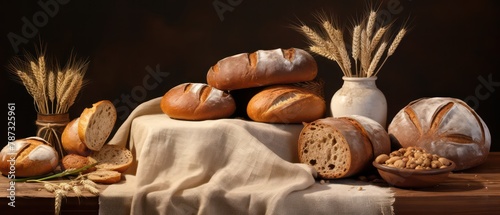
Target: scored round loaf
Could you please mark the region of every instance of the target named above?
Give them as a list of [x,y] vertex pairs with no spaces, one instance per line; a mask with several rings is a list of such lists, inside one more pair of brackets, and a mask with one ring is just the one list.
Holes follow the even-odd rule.
[[41,138],[37,137],[27,137],[29,138],[19,139],[9,143],[0,152],[0,170],[2,174],[7,175],[11,174],[17,177],[30,177],[44,175],[53,172],[58,165],[59,161],[58,154],[54,148],[48,142]]
[[165,93],[161,100],[160,105],[163,112],[170,117],[175,119],[190,120],[204,120],[224,118],[232,115],[235,111],[236,105],[234,100],[230,94],[218,89],[203,83],[184,83],[174,87]]
[[428,152],[447,158],[455,162],[456,166],[455,170],[462,170],[477,166],[485,161],[489,152],[491,143],[491,136],[488,128],[484,122],[476,112],[464,102],[460,99],[445,97],[435,97],[431,98],[423,98],[411,102],[397,113],[389,125],[388,130],[391,140],[395,146],[400,147],[418,146],[424,149]]
[[81,141],[91,150],[96,151],[100,150],[113,130],[116,121],[117,115],[116,110],[114,106],[110,101],[106,100],[102,100],[93,104],[91,108],[85,108],[81,114],[79,118],[78,125],[78,134]]
[[324,99],[316,94],[306,89],[299,87],[288,85],[275,85],[264,89],[251,98],[247,106],[247,113],[250,119],[260,122],[277,123],[295,123],[310,122],[325,116],[326,106]]
[[222,90],[232,90],[255,87],[279,84],[286,84],[313,80],[317,74],[317,64],[313,57],[306,51],[296,48],[288,49],[260,50],[252,53],[243,53],[227,57],[219,61],[213,66],[209,70],[207,74],[207,83],[210,85]]
[[61,136],[61,143],[63,147],[64,150],[69,154],[77,154],[83,156],[88,156],[91,152],[91,150],[87,147],[85,143],[82,142],[78,134],[78,132],[79,118],[75,118],[67,124]]
[[[370,130],[370,128],[361,129],[362,124],[347,117],[338,118],[332,117],[325,118],[316,120],[310,123],[306,123],[299,136],[298,143],[298,155],[300,162],[310,165],[315,168],[320,178],[330,179],[343,178],[357,174],[366,169],[374,158],[372,145],[389,144],[388,139],[388,135],[372,136],[371,137],[364,132]],[[380,143],[371,143],[376,141]],[[386,148],[387,146],[381,147]]]
[[90,157],[99,163],[95,167],[99,170],[112,170],[120,172],[125,172],[129,168],[133,161],[133,156],[131,151],[124,147],[116,145],[110,145],[106,144],[98,151],[93,152]]

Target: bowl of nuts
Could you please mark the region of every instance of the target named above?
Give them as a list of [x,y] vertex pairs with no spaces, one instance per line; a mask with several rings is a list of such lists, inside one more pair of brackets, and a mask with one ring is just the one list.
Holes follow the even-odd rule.
[[409,147],[405,148],[401,148],[388,154],[390,155],[384,154],[378,155],[373,164],[377,169],[381,177],[389,184],[396,187],[407,188],[422,188],[435,186],[446,180],[455,167],[455,163],[448,159],[435,154],[428,153],[424,149],[417,147]]

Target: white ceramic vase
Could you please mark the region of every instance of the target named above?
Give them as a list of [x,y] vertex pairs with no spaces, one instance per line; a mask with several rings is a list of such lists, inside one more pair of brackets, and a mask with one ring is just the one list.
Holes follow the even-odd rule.
[[375,82],[378,77],[347,77],[343,77],[344,82],[341,88],[333,95],[330,106],[332,116],[337,117],[353,115],[359,115],[368,117],[376,121],[386,129],[387,111],[387,102],[384,95],[377,87]]

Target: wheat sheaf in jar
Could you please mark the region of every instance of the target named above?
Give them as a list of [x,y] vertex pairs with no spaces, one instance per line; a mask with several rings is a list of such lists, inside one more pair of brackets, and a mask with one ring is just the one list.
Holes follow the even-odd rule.
[[392,152],[388,155],[386,154],[382,154],[376,157],[375,162],[379,164],[386,165],[390,167],[394,167],[404,169],[426,170],[435,169],[441,169],[449,167],[453,163],[449,159],[440,156],[436,154],[432,154],[427,152],[423,149],[418,147],[409,147],[405,148],[401,148],[397,150]]

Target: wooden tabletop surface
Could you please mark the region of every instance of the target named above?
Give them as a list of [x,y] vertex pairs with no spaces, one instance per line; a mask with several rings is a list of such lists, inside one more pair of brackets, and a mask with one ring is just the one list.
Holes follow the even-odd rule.
[[[448,180],[435,187],[422,189],[402,189],[391,187],[394,192],[395,199],[394,206],[394,210],[396,214],[423,214],[427,215],[432,214],[472,214],[476,215],[487,214],[500,214],[500,152],[491,152],[486,162],[478,167],[463,171],[455,172],[449,176]],[[4,214],[24,214],[24,212],[30,212],[37,215],[46,214],[54,214],[54,194],[46,191],[41,183],[21,183],[19,182],[15,184],[15,208],[8,205],[11,201],[9,198],[9,179],[4,176],[0,176],[0,211]],[[97,214],[99,207],[97,196],[85,190],[80,197],[76,196],[73,192],[69,192],[67,197],[62,202],[62,214]],[[104,190],[107,185],[98,185],[99,190]],[[67,181],[50,181],[54,183],[68,182]]]

